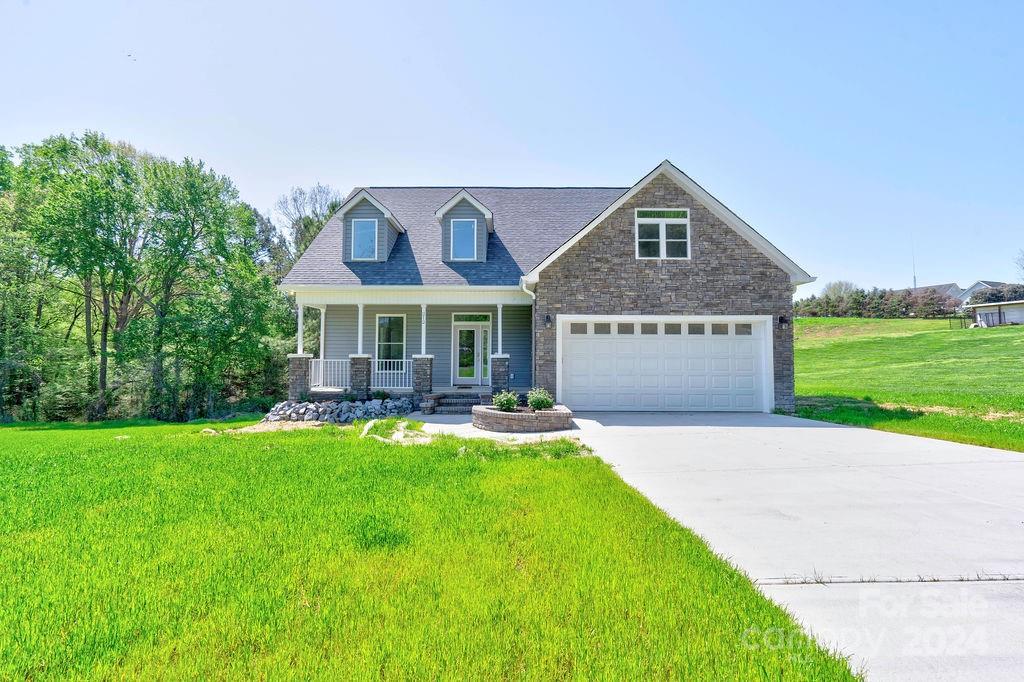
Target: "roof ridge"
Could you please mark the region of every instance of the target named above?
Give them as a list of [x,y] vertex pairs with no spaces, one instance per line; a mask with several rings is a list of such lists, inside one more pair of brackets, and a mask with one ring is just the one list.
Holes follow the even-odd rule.
[[618,190],[629,189],[628,187],[608,186],[507,186],[498,185],[496,186],[480,185],[408,185],[404,186],[386,185],[369,185],[360,187],[365,189],[456,189],[545,189],[583,189],[606,190]]

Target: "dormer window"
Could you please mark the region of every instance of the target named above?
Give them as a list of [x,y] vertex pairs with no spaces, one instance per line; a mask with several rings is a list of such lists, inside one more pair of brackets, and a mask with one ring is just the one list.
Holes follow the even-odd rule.
[[377,219],[352,219],[352,261],[371,261],[377,259]]
[[452,219],[450,228],[451,232],[450,239],[451,248],[450,261],[477,261],[477,221],[473,219]]

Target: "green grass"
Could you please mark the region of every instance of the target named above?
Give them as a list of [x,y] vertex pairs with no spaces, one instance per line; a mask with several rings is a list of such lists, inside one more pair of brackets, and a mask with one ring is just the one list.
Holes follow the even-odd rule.
[[203,435],[204,425],[132,425],[124,424],[0,427],[0,668],[0,679],[165,677],[510,678],[608,678],[849,679],[848,665],[812,643],[783,611],[759,594],[749,581],[625,484],[599,459],[582,455],[570,440],[518,446],[450,438],[405,447],[357,437],[361,429],[339,428],[238,435]]
[[884,320],[815,318],[796,321],[796,385],[798,414],[806,417],[1008,449],[1024,451],[1024,327],[1011,326],[988,329],[950,329],[947,320]]

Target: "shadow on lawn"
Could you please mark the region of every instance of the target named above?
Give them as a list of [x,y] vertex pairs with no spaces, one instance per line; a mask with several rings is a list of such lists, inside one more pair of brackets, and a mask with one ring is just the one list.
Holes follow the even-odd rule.
[[859,399],[842,396],[797,396],[796,401],[796,414],[801,417],[838,423],[870,427],[883,423],[915,420],[925,415],[925,412],[902,407],[894,408],[881,407],[869,397]]
[[223,424],[230,424],[238,422],[247,422],[257,420],[263,416],[262,414],[239,414],[221,419],[198,419],[187,422],[169,422],[150,419],[127,419],[86,422],[13,422],[0,424],[0,428],[15,428],[25,431],[45,431],[49,430],[64,431],[85,431],[139,427],[178,426],[192,425],[197,426]]

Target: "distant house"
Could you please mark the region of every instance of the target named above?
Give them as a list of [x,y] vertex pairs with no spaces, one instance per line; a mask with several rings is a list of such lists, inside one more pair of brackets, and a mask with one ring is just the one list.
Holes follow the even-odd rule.
[[976,304],[965,306],[974,311],[975,319],[978,325],[984,327],[991,327],[1009,324],[1024,324],[1024,300]]
[[947,283],[896,290],[896,293],[909,292],[913,296],[922,295],[932,290],[940,296],[956,299],[962,304],[968,302],[975,293],[986,289],[1003,287],[1005,283],[991,280],[979,280],[964,289],[955,283]]
[[911,288],[901,289],[895,290],[895,293],[901,294],[905,292],[909,293],[914,296],[922,295],[932,291],[943,297],[954,298],[961,301],[960,296],[963,290],[955,283],[944,283],[946,284],[929,285]]
[[974,294],[986,289],[999,288],[1007,284],[1003,282],[984,280],[979,280],[963,291],[960,300],[964,302],[968,302]]

